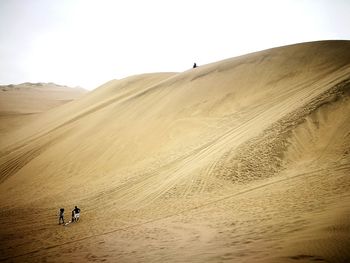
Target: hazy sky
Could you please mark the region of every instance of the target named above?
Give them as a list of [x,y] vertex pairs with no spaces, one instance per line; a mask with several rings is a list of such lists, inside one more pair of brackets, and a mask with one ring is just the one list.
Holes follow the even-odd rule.
[[0,84],[5,84],[27,82],[52,82],[91,89],[112,79],[121,78],[131,75],[150,72],[184,71],[191,67],[194,62],[201,65],[263,49],[300,42],[329,39],[350,39],[350,0],[211,0],[119,0],[0,0]]

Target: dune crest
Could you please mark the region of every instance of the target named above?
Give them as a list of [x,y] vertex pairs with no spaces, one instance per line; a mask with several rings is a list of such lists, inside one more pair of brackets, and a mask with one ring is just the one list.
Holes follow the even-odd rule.
[[[350,259],[348,248],[350,243],[348,216],[350,212],[350,139],[350,41],[321,41],[275,48],[202,66],[179,73],[158,73],[133,76],[120,80],[112,80],[81,98],[43,113],[37,118],[9,134],[0,149],[0,222],[7,227],[1,230],[1,259],[17,261],[68,261],[82,258],[86,261],[137,262],[285,262],[316,260],[330,262],[345,262]],[[56,225],[55,214],[60,206],[69,207],[78,203],[82,210],[82,220],[67,231]],[[34,220],[30,225],[25,223],[28,219]]]

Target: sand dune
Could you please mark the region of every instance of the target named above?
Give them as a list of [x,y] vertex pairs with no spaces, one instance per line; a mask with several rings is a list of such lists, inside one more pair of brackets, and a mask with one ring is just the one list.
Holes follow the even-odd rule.
[[[41,113],[39,117],[12,131],[1,144],[0,155],[0,238],[0,260],[12,262],[87,262],[91,261],[130,262],[350,262],[350,177],[350,41],[324,41],[293,45],[271,49],[202,66],[179,73],[159,73],[139,75],[108,82],[82,98]],[[81,222],[63,227],[58,225],[57,211],[61,207],[67,208],[66,218],[75,204],[83,210]]]
[[0,86],[0,134],[5,142],[6,138],[6,135],[31,121],[43,112],[71,101],[80,97],[87,91],[80,88],[70,88],[66,86],[63,86],[52,83],[23,83],[16,85],[6,85]]

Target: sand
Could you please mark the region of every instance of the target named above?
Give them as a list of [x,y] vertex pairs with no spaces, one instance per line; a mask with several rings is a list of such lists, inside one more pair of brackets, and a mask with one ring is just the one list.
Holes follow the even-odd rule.
[[[0,143],[0,147],[2,147],[1,143],[7,140],[7,136],[9,134],[13,131],[23,126],[37,118],[40,114],[53,108],[65,104],[82,96],[88,91],[81,88],[72,88],[51,83],[23,83],[16,85],[4,85],[0,86],[0,135],[2,139]],[[13,140],[10,137],[8,140]]]
[[[321,41],[275,48],[202,66],[179,73],[157,73],[141,75],[110,81],[79,99],[41,113],[38,117],[12,131],[0,145],[0,260],[11,262],[315,262],[350,262],[350,116],[350,41]],[[58,209],[63,206],[66,210],[66,221],[75,205],[81,208],[81,221],[67,226],[58,225]]]

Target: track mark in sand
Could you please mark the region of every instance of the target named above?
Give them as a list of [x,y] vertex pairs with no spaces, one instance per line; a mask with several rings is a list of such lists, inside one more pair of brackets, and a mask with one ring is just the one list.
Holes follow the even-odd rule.
[[[135,224],[105,232],[104,233],[96,234],[67,242],[49,246],[18,255],[4,258],[0,259],[0,261],[6,261],[12,259],[34,254],[38,253],[44,250],[48,250],[86,240],[91,238],[103,236],[107,235],[121,231],[126,231],[126,230],[156,222],[180,215],[205,207],[215,204],[219,202],[227,200],[231,198],[245,194],[259,189],[290,180],[300,177],[305,176],[313,176],[318,173],[322,171],[329,170],[350,170],[350,165],[345,164],[343,165],[337,165],[333,167],[329,167],[321,169],[314,170],[309,172],[302,173],[269,182],[232,194],[223,197],[215,200],[211,202],[206,203],[190,208],[162,217]],[[297,259],[302,259],[301,257]]]
[[40,137],[35,140],[31,141],[31,144],[27,145],[23,145],[17,148],[7,156],[0,159],[0,175],[0,184],[2,183],[11,176],[15,174],[30,162],[36,158],[40,155],[50,147],[57,143],[60,139],[65,137],[69,134],[71,130],[69,129],[65,131],[58,134],[53,134],[46,140]]
[[[300,125],[303,125],[304,121],[312,114],[316,112],[328,103],[338,102],[340,97],[349,96],[348,91],[350,87],[350,78],[345,80],[323,91],[321,90],[316,92],[314,88],[306,94],[303,89],[292,95],[286,100],[282,100],[282,103],[270,106],[269,110],[274,108],[273,112],[280,112],[286,114],[276,121],[272,121],[270,126],[264,130],[257,136],[245,142],[232,151],[225,154],[222,157],[213,173],[219,174],[221,178],[225,178],[232,181],[245,180],[251,180],[257,178],[264,178],[271,177],[283,168],[283,155],[289,145],[289,138],[294,129]],[[286,109],[292,109],[296,109],[288,112]],[[349,122],[345,119],[344,123],[345,125]],[[330,140],[329,144],[333,143]]]
[[323,258],[319,256],[308,255],[300,254],[302,255],[298,255],[289,257],[290,259],[297,260],[305,260],[316,261],[329,262]]

